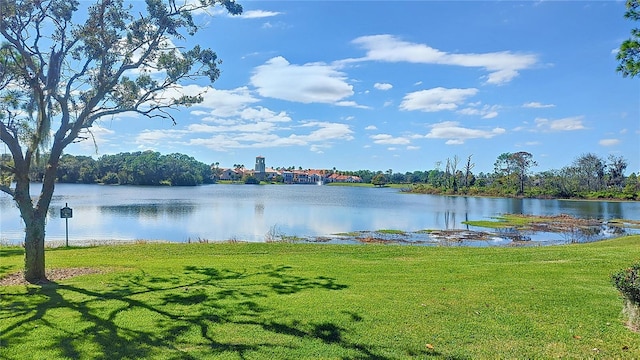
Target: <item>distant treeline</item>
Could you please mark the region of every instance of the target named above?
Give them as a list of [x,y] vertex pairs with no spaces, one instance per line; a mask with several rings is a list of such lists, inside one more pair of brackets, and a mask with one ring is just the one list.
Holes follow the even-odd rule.
[[[473,173],[475,165],[470,155],[463,161],[456,156],[437,163],[433,170],[406,172],[360,170],[356,171],[328,170],[343,175],[359,176],[363,182],[380,186],[387,184],[406,184],[407,191],[419,193],[437,194],[551,198],[572,198],[640,200],[640,182],[636,173],[625,176],[628,161],[621,156],[609,156],[606,160],[591,153],[580,155],[570,164],[558,170],[550,170],[537,173],[531,171],[537,165],[532,154],[525,152],[501,153],[494,164],[494,171],[490,173]],[[186,155],[177,153],[166,155],[151,151],[103,155],[96,160],[87,156],[62,155],[57,172],[57,181],[64,183],[92,183],[146,185],[169,185],[178,186],[214,183],[219,169],[218,163],[208,165]],[[45,154],[32,167],[30,176],[33,181],[39,181],[44,174]],[[12,166],[11,156],[5,153],[0,159],[3,164]],[[246,179],[252,179],[249,173]],[[247,180],[243,183],[255,183]]]
[[512,197],[605,199],[640,200],[640,181],[635,173],[625,176],[628,163],[623,157],[611,156],[605,160],[592,153],[580,155],[570,164],[560,169],[533,173],[530,168],[537,165],[531,154],[524,152],[502,153],[494,164],[494,172],[473,174],[472,170],[474,166],[470,156],[461,164],[458,158],[447,159],[443,170],[439,169],[402,174],[392,173],[387,175],[390,183],[404,183],[413,184],[407,191],[418,193],[439,194],[451,194]]
[[607,199],[640,200],[640,182],[636,173],[625,176],[625,171],[628,165],[627,159],[617,156],[609,156],[606,160],[591,153],[580,155],[570,164],[558,170],[550,170],[537,173],[531,171],[537,165],[530,153],[522,152],[501,154],[494,164],[494,171],[490,173],[473,173],[475,165],[470,156],[462,161],[456,156],[436,164],[436,168],[431,170],[400,173],[391,170],[373,172],[369,170],[349,171],[337,171],[344,175],[353,175],[361,177],[364,182],[376,185],[397,184],[407,184],[406,192],[447,195],[466,195],[514,197]]
[[[210,166],[186,155],[177,153],[165,155],[151,151],[123,153],[113,155],[104,155],[96,160],[87,156],[75,156],[66,154],[61,157],[57,171],[57,181],[61,183],[82,183],[89,184],[94,183],[132,185],[157,185],[190,186],[213,182],[211,175],[211,170]],[[33,181],[40,181],[44,173],[45,156],[34,164],[30,176]]]

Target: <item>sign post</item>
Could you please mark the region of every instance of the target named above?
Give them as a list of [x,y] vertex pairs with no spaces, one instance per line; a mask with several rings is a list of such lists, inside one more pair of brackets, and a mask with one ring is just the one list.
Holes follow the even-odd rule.
[[68,236],[68,219],[73,217],[73,211],[72,209],[68,207],[68,203],[65,203],[65,207],[60,209],[60,217],[65,219],[66,235],[66,247],[70,246],[69,245]]

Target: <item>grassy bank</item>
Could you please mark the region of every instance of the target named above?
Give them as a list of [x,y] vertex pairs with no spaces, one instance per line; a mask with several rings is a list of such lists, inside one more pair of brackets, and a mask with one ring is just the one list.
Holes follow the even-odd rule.
[[[53,268],[99,268],[103,272],[70,278],[42,287],[20,285],[1,287],[0,310],[0,358],[23,359],[93,358],[224,359],[392,359],[437,357],[463,359],[486,358],[640,358],[640,334],[625,329],[621,312],[623,302],[609,281],[610,274],[640,258],[640,236],[587,244],[533,248],[471,248],[289,244],[148,244],[48,250],[47,265]],[[0,248],[0,277],[19,270],[24,261],[21,248]]]

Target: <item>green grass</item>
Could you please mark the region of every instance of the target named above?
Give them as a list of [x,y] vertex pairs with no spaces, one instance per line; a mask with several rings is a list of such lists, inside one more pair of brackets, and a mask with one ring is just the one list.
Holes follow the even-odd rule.
[[475,220],[463,221],[462,223],[467,225],[479,227],[497,229],[514,227],[505,221],[498,219],[496,220]]
[[392,235],[406,235],[407,233],[406,231],[394,229],[379,229],[381,230],[376,230],[377,233]]
[[[530,248],[470,248],[366,245],[327,245],[278,243],[176,244],[147,244],[47,250],[47,265],[52,268],[98,267],[103,273],[74,277],[48,286],[10,286],[1,288],[0,309],[0,359],[141,359],[380,359],[439,358],[465,359],[488,358],[640,358],[640,335],[624,327],[622,313],[623,301],[609,280],[611,274],[640,259],[640,235],[587,244]],[[21,248],[0,248],[0,276],[19,270],[24,261]]]
[[549,221],[549,217],[537,216],[524,216],[516,214],[504,214],[504,215],[493,217],[494,220],[478,220],[464,221],[461,223],[473,226],[488,228],[525,228],[536,223],[543,223]]

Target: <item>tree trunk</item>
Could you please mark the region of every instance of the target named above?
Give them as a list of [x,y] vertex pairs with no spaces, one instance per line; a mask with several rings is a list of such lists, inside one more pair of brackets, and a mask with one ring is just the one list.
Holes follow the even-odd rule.
[[629,298],[625,296],[625,305],[622,313],[626,316],[627,320],[627,325],[629,329],[636,332],[640,332],[640,305]]
[[39,284],[48,282],[45,273],[45,260],[44,243],[45,235],[46,213],[36,212],[29,219],[25,218],[25,267],[24,274],[25,280],[33,284]]
[[[53,160],[46,168],[41,191],[37,204],[34,207],[30,193],[30,183],[27,174],[16,179],[16,187],[14,198],[18,206],[22,218],[25,225],[25,262],[24,277],[27,282],[34,284],[40,284],[48,282],[45,273],[45,249],[44,245],[46,218],[49,206],[54,190],[55,171],[58,160]],[[28,170],[24,173],[28,174]]]

